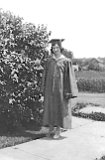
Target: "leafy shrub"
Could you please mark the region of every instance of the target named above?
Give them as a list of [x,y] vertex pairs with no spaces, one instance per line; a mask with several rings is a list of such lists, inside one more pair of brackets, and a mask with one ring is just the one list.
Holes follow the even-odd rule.
[[14,15],[9,12],[6,12],[0,11],[0,126],[4,125],[6,129],[11,130],[22,125],[24,125],[29,122],[33,119],[36,123],[40,123],[41,121],[41,116],[40,112],[41,106],[40,100],[41,96],[40,91],[40,87],[42,75],[43,66],[45,57],[47,54],[46,48],[48,41],[48,40],[50,33],[47,32],[47,28],[43,25],[41,25],[37,27],[33,24],[29,23],[30,24],[23,24],[22,19],[22,18],[14,16]]
[[77,103],[75,107],[73,108],[72,109],[72,115],[78,117],[89,119],[95,120],[98,121],[105,121],[105,114],[100,112],[99,112],[85,113],[81,112],[81,109],[88,106],[89,105],[93,106],[97,106],[98,108],[98,105],[96,104],[88,103],[90,104],[86,103],[87,104],[81,103]]
[[96,92],[101,93],[105,93],[105,79],[99,79],[101,80],[97,79],[89,79],[91,80],[87,79],[79,79],[77,83],[79,91],[86,92],[94,92],[92,93]]
[[75,72],[76,74],[77,81],[78,80],[82,78],[83,79],[105,79],[105,71],[102,72],[98,71],[79,71]]
[[105,72],[88,71],[87,71],[83,71],[79,72],[76,72],[77,83],[79,91],[84,92],[93,92],[104,93],[105,91]]

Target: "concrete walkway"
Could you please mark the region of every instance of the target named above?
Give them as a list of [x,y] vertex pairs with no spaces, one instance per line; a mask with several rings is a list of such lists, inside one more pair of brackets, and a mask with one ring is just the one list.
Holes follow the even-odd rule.
[[64,132],[61,133],[62,137],[58,140],[54,140],[46,137],[21,144],[16,146],[10,147],[4,149],[0,149],[0,160],[96,160],[94,159],[99,158],[103,155],[105,155],[105,122],[97,122],[95,121],[78,118],[73,117],[73,126],[71,130]]

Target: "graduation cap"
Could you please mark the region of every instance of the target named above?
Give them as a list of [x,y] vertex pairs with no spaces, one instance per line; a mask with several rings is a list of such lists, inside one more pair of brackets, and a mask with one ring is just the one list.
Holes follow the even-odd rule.
[[51,43],[52,45],[59,44],[57,45],[61,46],[61,43],[65,40],[63,39],[52,39],[48,42]]
[[61,49],[62,49],[62,42],[66,39],[52,39],[48,42],[52,44],[53,47],[55,44],[58,44]]

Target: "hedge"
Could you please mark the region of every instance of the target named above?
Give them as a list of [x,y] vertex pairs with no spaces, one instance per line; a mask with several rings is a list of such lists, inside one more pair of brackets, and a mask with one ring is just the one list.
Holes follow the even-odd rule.
[[5,12],[1,10],[0,11],[0,126],[3,130],[4,127],[7,130],[13,130],[21,126],[25,126],[28,123],[33,120],[36,123],[40,124],[41,122],[41,116],[40,111],[42,107],[40,101],[41,96],[40,87],[42,75],[42,73],[45,57],[48,53],[46,49],[48,42],[50,33],[48,32],[46,27],[44,25],[40,25],[36,27],[34,24],[30,23],[24,24],[22,18],[18,17],[17,17],[10,12]]
[[77,83],[79,91],[82,92],[94,92],[92,93],[96,92],[101,93],[105,93],[105,79],[85,79],[79,78],[81,79],[78,79]]
[[86,103],[77,103],[75,107],[73,108],[72,109],[72,115],[76,117],[84,118],[93,120],[98,121],[105,121],[105,113],[97,112],[85,113],[81,112],[81,109],[88,106],[89,105],[93,106],[100,107],[98,104]]

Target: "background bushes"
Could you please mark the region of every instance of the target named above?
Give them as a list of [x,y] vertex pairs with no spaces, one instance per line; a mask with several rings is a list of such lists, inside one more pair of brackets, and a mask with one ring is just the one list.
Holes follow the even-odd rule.
[[47,46],[50,33],[48,31],[47,33],[47,28],[43,25],[37,26],[37,27],[33,24],[29,23],[25,24],[23,24],[22,18],[14,16],[14,15],[9,12],[4,12],[0,9],[0,125],[3,129],[3,127],[8,130],[13,130],[21,126],[25,126],[28,123],[33,120],[35,123],[39,123],[40,125],[41,119],[41,113],[40,115],[41,106],[40,97],[41,99],[40,88],[41,80],[44,61],[48,53],[46,49]]
[[101,93],[105,93],[105,80],[103,79],[98,80],[100,79],[86,79],[88,80],[84,79],[79,79],[77,83],[79,91],[86,92],[91,92],[95,93],[93,92]]
[[84,92],[91,92],[95,93],[93,92],[101,93],[105,93],[105,72],[88,71],[80,71],[82,72],[78,72],[76,73],[77,83],[79,91]]

